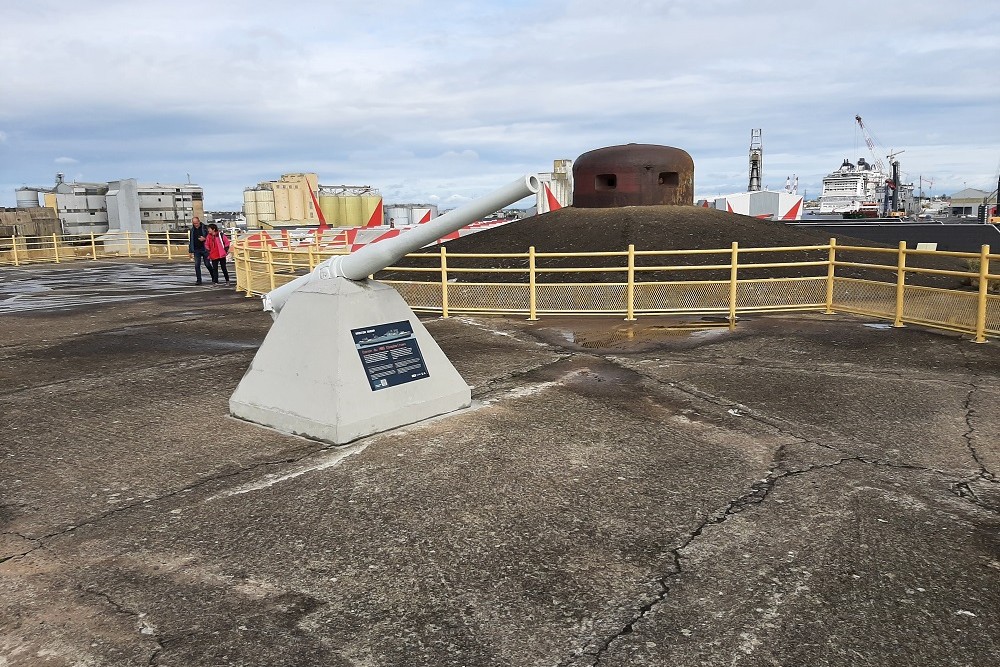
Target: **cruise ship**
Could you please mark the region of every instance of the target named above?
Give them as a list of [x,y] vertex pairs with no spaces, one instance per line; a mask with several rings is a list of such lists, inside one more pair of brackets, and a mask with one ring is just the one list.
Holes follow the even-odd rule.
[[[819,199],[819,214],[840,214],[849,218],[878,217],[880,213],[892,217],[898,217],[912,212],[912,184],[898,184],[898,178],[883,171],[881,165],[870,164],[862,156],[855,165],[846,158],[840,168],[824,178],[822,193]],[[894,202],[894,206],[885,206],[887,186],[890,190],[889,195]],[[898,162],[893,162],[894,166],[898,168]],[[897,190],[893,198],[892,189]]]

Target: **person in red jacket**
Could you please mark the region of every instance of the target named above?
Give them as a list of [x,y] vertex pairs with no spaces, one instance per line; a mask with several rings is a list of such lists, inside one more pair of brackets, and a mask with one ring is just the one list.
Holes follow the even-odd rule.
[[208,224],[208,236],[205,241],[205,247],[208,253],[208,257],[211,262],[213,284],[219,284],[219,273],[220,267],[225,280],[225,284],[230,286],[230,279],[227,267],[227,257],[229,250],[230,243],[229,239],[224,232],[221,232],[215,223]]

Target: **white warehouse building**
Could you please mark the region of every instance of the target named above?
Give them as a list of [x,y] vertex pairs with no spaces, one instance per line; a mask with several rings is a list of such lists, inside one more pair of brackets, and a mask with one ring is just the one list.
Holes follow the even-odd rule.
[[135,179],[124,179],[106,183],[66,182],[60,172],[53,187],[23,187],[16,190],[18,208],[39,207],[39,193],[43,196],[43,206],[54,209],[65,234],[102,234],[112,229],[127,229],[150,232],[178,231],[189,227],[193,217],[204,217],[203,188],[194,184],[138,184]]

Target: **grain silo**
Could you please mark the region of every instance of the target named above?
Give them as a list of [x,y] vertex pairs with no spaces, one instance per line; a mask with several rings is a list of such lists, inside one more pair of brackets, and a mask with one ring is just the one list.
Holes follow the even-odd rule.
[[243,197],[243,211],[247,224],[248,228],[256,228],[260,226],[257,211],[255,193],[254,189],[249,188],[244,190]]
[[261,187],[254,190],[254,194],[256,203],[256,210],[258,219],[260,226],[264,226],[274,222],[275,218],[275,209],[273,192],[268,188]]
[[358,227],[368,225],[374,215],[379,219],[376,224],[381,223],[381,212],[382,196],[378,190],[370,186],[355,186],[343,185],[333,186],[319,185],[319,205],[327,223],[332,226],[343,227]]

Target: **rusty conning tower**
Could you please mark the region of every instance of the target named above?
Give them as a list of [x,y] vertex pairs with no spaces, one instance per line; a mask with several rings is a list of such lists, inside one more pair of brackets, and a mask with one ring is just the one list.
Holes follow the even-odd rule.
[[573,203],[574,207],[591,208],[661,205],[694,205],[694,163],[690,155],[682,149],[667,146],[631,143],[592,150],[580,156],[573,166],[574,188]]

